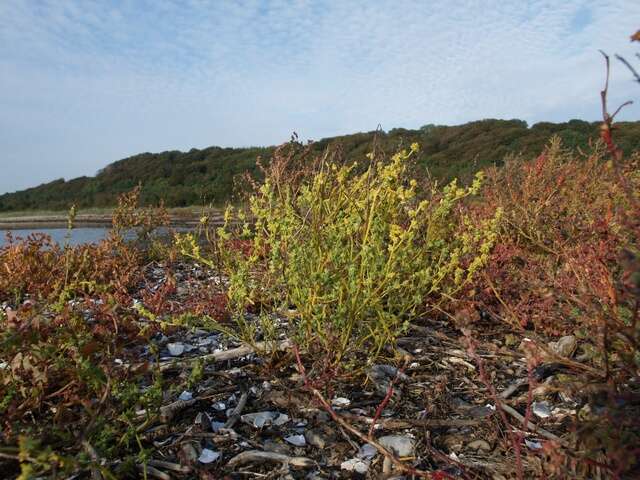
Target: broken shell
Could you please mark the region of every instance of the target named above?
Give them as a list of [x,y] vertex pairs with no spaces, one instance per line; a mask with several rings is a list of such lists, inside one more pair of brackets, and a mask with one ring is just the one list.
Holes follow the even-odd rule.
[[305,436],[303,435],[297,434],[299,435],[291,435],[289,436],[284,438],[285,441],[293,445],[298,447],[302,447],[306,445],[306,443]]
[[182,392],[179,397],[179,400],[186,401],[191,400],[193,397],[192,393],[185,390],[185,391]]
[[215,410],[220,411],[225,411],[226,409],[227,408],[225,403],[221,402],[216,402],[212,405]]
[[332,406],[339,408],[343,408],[349,406],[351,402],[348,398],[342,397],[337,397],[333,399],[332,400]]
[[203,449],[199,458],[198,459],[199,462],[205,464],[211,463],[215,461],[220,458],[221,454],[220,452],[216,452],[212,450],[206,448],[204,449]]
[[277,412],[269,411],[259,412],[246,414],[241,416],[242,421],[257,428],[262,428],[263,426],[272,424],[278,426],[285,424],[289,421],[288,415]]
[[527,447],[533,450],[538,450],[542,449],[542,445],[539,441],[535,440],[533,440],[525,439],[525,443]]
[[289,421],[289,416],[285,414],[282,414],[278,413],[277,417],[273,420],[273,424],[277,426],[279,426],[283,425]]
[[225,426],[225,422],[213,421],[212,420],[211,425],[212,430],[214,433],[218,433],[222,427],[223,428]]
[[341,463],[341,469],[344,470],[354,472],[361,474],[367,473],[370,464],[369,461],[356,458],[352,458]]
[[532,402],[531,406],[533,413],[540,418],[548,418],[551,414],[551,410],[548,402],[544,401],[542,402]]
[[185,351],[185,347],[183,343],[179,342],[176,343],[169,343],[168,342],[167,347],[171,356],[180,356]]

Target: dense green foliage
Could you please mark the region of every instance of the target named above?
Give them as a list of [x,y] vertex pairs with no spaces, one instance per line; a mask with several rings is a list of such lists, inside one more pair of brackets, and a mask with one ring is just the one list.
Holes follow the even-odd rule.
[[[79,208],[113,206],[119,194],[129,190],[139,183],[143,185],[141,197],[144,204],[155,203],[162,198],[169,207],[206,204],[223,204],[232,197],[234,177],[243,171],[256,172],[256,159],[260,156],[268,160],[274,152],[274,147],[254,148],[230,148],[211,147],[201,150],[193,149],[186,153],[173,151],[156,154],[144,153],[115,162],[102,170],[94,177],[82,177],[66,181],[61,179],[19,192],[0,195],[0,211],[39,209],[66,209],[74,202]],[[543,122],[530,127],[522,120],[483,120],[456,126],[443,126],[427,125],[417,130],[397,129],[378,133],[378,146],[389,154],[416,142],[423,147],[417,159],[418,166],[427,168],[435,178],[448,181],[454,178],[469,180],[477,170],[502,163],[506,155],[520,153],[529,156],[538,154],[552,135],[558,135],[567,148],[587,147],[590,138],[597,139],[599,124],[575,120],[558,124]],[[361,159],[370,150],[375,131],[319,140],[313,147],[318,152],[328,147],[342,149],[346,163]],[[626,154],[640,148],[640,122],[622,122],[617,124],[616,141]]]
[[[417,144],[403,150],[389,158],[374,159],[363,173],[357,173],[357,165],[320,164],[299,182],[293,181],[296,172],[286,171],[288,158],[276,155],[265,175],[265,183],[250,199],[250,214],[256,224],[246,223],[241,231],[228,225],[234,214],[231,206],[227,209],[225,226],[218,229],[218,236],[224,242],[250,240],[250,254],[235,248],[223,250],[224,270],[230,281],[228,295],[230,304],[244,340],[253,344],[256,326],[245,321],[246,305],[264,306],[261,315],[263,333],[276,330],[268,326],[268,314],[275,309],[290,317],[293,337],[302,347],[320,349],[326,359],[337,364],[345,357],[365,349],[373,360],[406,329],[404,324],[425,308],[425,297],[436,304],[441,296],[449,298],[461,289],[483,266],[495,241],[499,213],[488,215],[473,225],[460,214],[458,206],[465,198],[479,192],[483,176],[480,171],[469,188],[459,187],[455,180],[441,190],[433,187],[424,200],[417,197],[418,181],[408,175],[409,160],[420,151]],[[212,265],[213,261],[203,258],[193,234],[187,234],[178,241],[183,254]],[[236,217],[242,223],[248,216],[241,210]]]

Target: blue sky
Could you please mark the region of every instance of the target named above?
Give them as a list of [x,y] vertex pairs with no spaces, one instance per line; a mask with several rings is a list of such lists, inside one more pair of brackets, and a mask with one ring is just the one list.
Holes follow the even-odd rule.
[[[46,1],[0,0],[0,193],[20,189],[57,178],[92,174],[112,161],[140,152],[200,148],[211,145],[238,146],[276,144],[287,140],[294,130],[304,139],[316,139],[337,134],[397,127],[415,128],[428,123],[453,124],[484,118],[521,118],[531,123],[542,120],[563,121],[573,118],[596,120],[600,114],[599,93],[604,75],[599,49],[632,57],[640,48],[629,43],[629,36],[640,27],[640,1],[454,1],[222,1],[123,0],[119,1],[59,0]],[[627,99],[637,100],[619,119],[640,119],[640,88],[621,64],[613,63],[611,105]]]

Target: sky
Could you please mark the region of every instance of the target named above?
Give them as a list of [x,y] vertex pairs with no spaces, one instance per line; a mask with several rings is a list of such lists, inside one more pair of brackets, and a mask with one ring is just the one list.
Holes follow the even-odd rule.
[[[120,0],[115,1],[67,0],[0,0],[0,193],[18,190],[56,179],[90,175],[113,161],[138,153],[220,146],[274,145],[287,141],[295,130],[303,140],[384,128],[417,128],[426,124],[457,124],[485,118],[519,118],[529,122],[601,119],[599,92],[604,80],[603,60],[598,49],[634,60],[640,45],[630,43],[629,36],[640,28],[640,1],[522,1],[336,0],[332,1]],[[622,64],[613,60],[610,90],[610,106],[631,98],[637,102],[618,117],[622,120],[640,120],[640,88]]]

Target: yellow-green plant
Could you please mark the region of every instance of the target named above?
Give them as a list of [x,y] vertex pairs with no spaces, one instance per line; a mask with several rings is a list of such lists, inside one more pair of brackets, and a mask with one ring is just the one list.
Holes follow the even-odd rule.
[[[227,211],[225,225],[217,232],[222,243],[223,261],[229,280],[229,304],[243,332],[252,333],[243,312],[249,304],[262,309],[269,308],[289,316],[296,342],[309,350],[318,347],[335,363],[355,352],[367,351],[373,359],[405,329],[409,320],[443,298],[454,296],[486,261],[494,240],[499,213],[476,226],[467,221],[458,208],[463,199],[478,192],[483,177],[480,172],[469,188],[459,187],[455,181],[440,190],[435,186],[420,200],[417,195],[418,183],[407,175],[408,162],[419,149],[415,143],[409,151],[400,151],[388,161],[372,161],[363,173],[357,173],[357,165],[320,164],[317,170],[299,183],[287,183],[284,175],[267,175],[264,183],[250,201],[250,223],[243,220],[243,212]],[[183,253],[198,258],[203,258],[193,239],[182,237],[179,242]],[[237,248],[223,248],[240,238],[251,240],[250,252]],[[241,228],[231,226],[233,221],[245,225]]]
[[132,231],[136,233],[138,241],[149,241],[154,239],[153,234],[161,227],[166,227],[170,225],[170,217],[162,202],[157,206],[140,207],[140,199],[143,185],[139,184],[130,191],[122,194],[118,197],[118,206],[113,210],[112,219],[113,233],[123,238],[127,232]]

